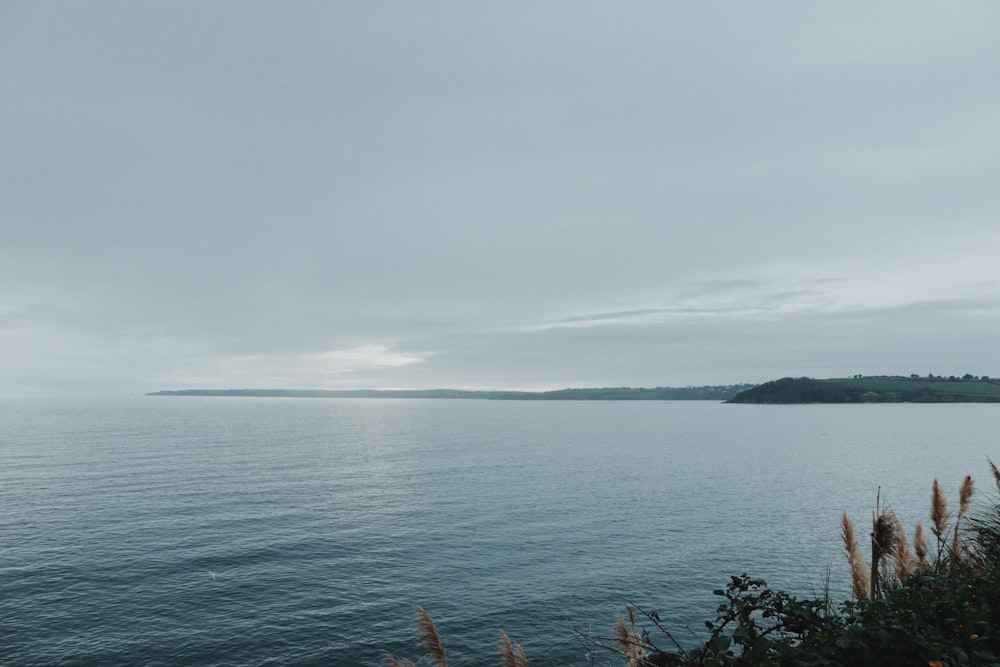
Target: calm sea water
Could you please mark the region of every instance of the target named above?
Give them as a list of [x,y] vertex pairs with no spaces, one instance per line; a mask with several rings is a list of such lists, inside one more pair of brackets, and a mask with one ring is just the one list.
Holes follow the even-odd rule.
[[864,525],[878,489],[909,525],[926,516],[931,482],[937,476],[953,495],[967,472],[988,482],[987,455],[1000,461],[1000,407],[985,405],[744,406],[699,402],[531,402],[143,397],[124,400],[8,399],[0,402],[0,665],[376,665],[384,650],[417,659],[414,605],[424,605],[435,618],[453,664],[498,664],[498,631],[504,628],[536,665],[611,665],[614,657],[591,649],[564,626],[606,634],[626,600],[654,609],[685,638],[695,633],[717,604],[710,593],[732,575],[747,572],[793,593],[808,595],[829,585],[835,596],[847,595],[847,573],[838,539],[840,513],[846,510]]

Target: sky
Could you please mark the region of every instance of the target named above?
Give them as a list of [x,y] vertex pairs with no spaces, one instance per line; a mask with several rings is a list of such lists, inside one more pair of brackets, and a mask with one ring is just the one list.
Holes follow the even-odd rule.
[[0,395],[134,394],[181,388],[384,388],[553,389],[565,387],[672,386],[761,382],[785,376],[1000,373],[1000,4],[993,2],[519,2],[37,1],[0,0]]

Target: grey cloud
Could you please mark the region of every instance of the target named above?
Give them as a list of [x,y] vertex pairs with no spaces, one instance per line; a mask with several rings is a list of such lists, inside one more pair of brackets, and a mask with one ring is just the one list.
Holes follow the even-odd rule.
[[[419,363],[361,371],[350,379],[358,384],[511,384],[565,381],[639,383],[680,368],[697,383],[696,365],[728,367],[735,381],[820,357],[823,342],[837,358],[884,348],[829,318],[852,311],[892,328],[901,313],[874,315],[874,305],[909,307],[921,299],[895,283],[939,284],[932,297],[963,298],[1000,279],[993,261],[1000,147],[996,25],[1000,8],[970,1],[957,9],[904,3],[770,6],[571,3],[419,6],[402,3],[133,3],[106,1],[82,4],[7,3],[0,26],[0,77],[7,93],[0,117],[0,311],[0,330],[14,347],[35,348],[15,331],[29,323],[59,335],[68,375],[88,357],[114,385],[134,387],[149,377],[205,376],[236,358],[296,359],[376,345],[399,354],[435,353]],[[997,334],[988,300],[954,341]],[[921,346],[896,340],[884,352],[917,354]],[[915,332],[911,339],[941,350],[944,344]],[[793,341],[812,352],[785,360]]]

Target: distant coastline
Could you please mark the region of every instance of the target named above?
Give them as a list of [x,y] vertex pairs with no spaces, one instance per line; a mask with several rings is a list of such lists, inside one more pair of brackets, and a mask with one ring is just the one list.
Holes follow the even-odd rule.
[[968,374],[961,377],[953,376],[865,376],[857,375],[850,378],[821,379],[788,377],[768,382],[743,391],[726,401],[730,403],[762,404],[849,403],[954,403],[962,402],[993,403],[1000,402],[1000,381],[986,376],[979,377]]
[[146,396],[231,397],[329,398],[384,398],[512,400],[707,400],[728,401],[755,385],[744,383],[731,385],[715,385],[692,387],[618,388],[572,388],[540,392],[514,391],[473,391],[449,389],[414,390],[294,390],[272,389],[192,389],[150,392]]
[[968,375],[962,376],[853,376],[849,378],[816,379],[805,377],[795,378],[787,377],[757,385],[746,383],[727,385],[641,388],[621,387],[597,388],[571,388],[548,391],[463,390],[453,389],[395,390],[206,389],[163,390],[145,394],[149,396],[302,398],[438,399],[602,401],[643,400],[710,400],[742,404],[875,403],[942,403],[977,402],[1000,403],[1000,379]]

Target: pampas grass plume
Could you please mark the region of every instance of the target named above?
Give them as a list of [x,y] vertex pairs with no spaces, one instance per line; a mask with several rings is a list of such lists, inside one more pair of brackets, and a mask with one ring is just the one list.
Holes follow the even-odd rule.
[[972,497],[975,491],[973,479],[968,475],[966,475],[960,488],[960,504],[959,517],[965,516],[968,512],[971,502]]
[[407,659],[398,659],[390,653],[386,653],[383,657],[383,661],[386,667],[416,667],[412,661]]
[[873,518],[872,543],[872,556],[870,582],[871,599],[877,599],[879,589],[879,575],[882,564],[888,557],[896,552],[899,539],[897,528],[899,522],[894,512],[890,509],[885,509]]
[[858,543],[855,537],[853,524],[845,511],[842,516],[841,524],[843,541],[848,560],[851,570],[853,594],[856,599],[866,598],[869,592],[869,567],[860,551]]
[[921,522],[918,521],[915,526],[913,541],[915,554],[922,568],[928,567],[927,557],[929,550],[929,544]]
[[896,576],[901,584],[905,583],[907,579],[914,567],[914,557],[910,552],[904,528],[897,518],[896,521],[896,529],[898,537],[894,556],[895,570]]
[[634,630],[634,614],[630,608],[628,608],[631,629],[626,625],[624,616],[619,612],[618,619],[614,626],[614,630],[623,655],[625,656],[628,667],[638,667],[644,663],[644,652],[641,638]]
[[501,652],[504,667],[527,667],[527,661],[523,650],[520,645],[514,645],[505,632],[500,631],[501,641]]
[[423,608],[418,605],[417,609],[419,616],[418,624],[421,632],[422,640],[420,645],[427,649],[429,655],[434,662],[440,667],[448,667],[445,650],[432,618],[428,612]]
[[932,531],[940,542],[942,540],[947,529],[949,520],[947,502],[943,492],[937,480],[935,479],[932,486],[932,494],[931,517],[933,525]]

